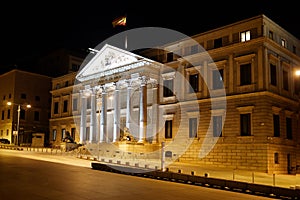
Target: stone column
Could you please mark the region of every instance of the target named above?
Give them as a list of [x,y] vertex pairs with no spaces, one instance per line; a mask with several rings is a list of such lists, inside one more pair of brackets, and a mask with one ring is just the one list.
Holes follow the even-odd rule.
[[153,93],[152,106],[152,143],[157,143],[157,136],[158,122],[159,124],[158,117],[158,87],[156,83],[153,83],[152,86]]
[[138,142],[141,143],[145,142],[146,134],[147,116],[147,81],[145,76],[141,77],[140,93],[139,104],[139,138]]
[[91,107],[90,124],[90,133],[89,142],[91,143],[96,141],[96,130],[97,126],[96,113],[96,102],[95,89],[93,89],[91,95]]
[[131,114],[132,102],[131,98],[132,92],[132,84],[131,80],[126,80],[127,84],[127,93],[126,108],[126,127],[127,127],[130,132],[131,130],[130,131],[131,120]]
[[107,142],[108,138],[107,137],[107,94],[105,86],[103,86],[102,89],[102,100],[101,111],[100,128],[100,142]]
[[113,136],[113,142],[117,142],[119,140],[120,134],[120,108],[119,91],[119,85],[117,82],[116,85],[114,93],[114,119]]
[[87,103],[87,99],[84,93],[86,91],[81,91],[81,113],[80,130],[80,138],[79,143],[81,144],[85,143],[86,137],[86,117]]

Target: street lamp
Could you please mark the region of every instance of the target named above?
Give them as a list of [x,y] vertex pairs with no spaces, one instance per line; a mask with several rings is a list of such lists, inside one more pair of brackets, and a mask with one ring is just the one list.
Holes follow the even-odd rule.
[[[17,128],[16,135],[16,139],[14,143],[16,144],[14,145],[19,145],[19,137],[18,139],[19,132],[20,120],[21,104],[16,104],[11,102],[7,102],[7,106],[8,105],[10,106],[14,104],[18,106],[17,113],[18,113],[17,118]],[[28,104],[27,103],[26,108],[31,108],[31,106],[32,105]]]

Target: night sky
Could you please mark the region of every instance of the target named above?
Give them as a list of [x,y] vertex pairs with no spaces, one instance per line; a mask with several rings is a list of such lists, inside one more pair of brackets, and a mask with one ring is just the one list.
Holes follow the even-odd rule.
[[30,66],[31,62],[38,57],[50,51],[61,47],[78,50],[85,51],[90,47],[93,48],[106,39],[115,34],[121,29],[112,28],[112,20],[122,15],[127,14],[127,23],[126,30],[141,27],[160,27],[174,30],[190,36],[241,20],[261,14],[264,14],[295,36],[300,39],[300,20],[299,9],[296,5],[297,1],[288,0],[280,2],[263,0],[247,1],[222,1],[192,1],[188,0],[180,1],[135,1],[135,2],[115,0],[81,1],[45,1],[8,1],[1,4],[0,19],[1,28],[0,43],[1,54],[0,65],[0,72],[15,66],[22,69],[22,66]]

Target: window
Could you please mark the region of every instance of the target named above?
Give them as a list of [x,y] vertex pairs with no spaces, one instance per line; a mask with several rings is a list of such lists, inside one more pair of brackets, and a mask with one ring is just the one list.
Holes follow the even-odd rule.
[[287,91],[289,90],[289,86],[288,73],[286,70],[283,70],[283,89]]
[[165,138],[167,139],[168,138],[172,138],[172,120],[166,120],[165,125]]
[[221,137],[222,135],[222,116],[213,116],[213,137]]
[[35,96],[35,101],[40,101],[40,96]]
[[197,137],[197,118],[189,118],[189,138],[193,138]]
[[76,71],[79,70],[80,66],[81,65],[79,65],[72,63],[72,71]]
[[7,114],[7,119],[10,119],[10,109],[8,109]]
[[60,103],[56,102],[54,104],[54,114],[58,114],[59,112],[58,113],[59,108],[59,104]]
[[73,102],[72,108],[73,106],[72,110],[74,111],[77,111],[78,107],[77,109],[78,100],[75,98],[74,97]]
[[273,114],[273,133],[274,137],[280,137],[280,119],[279,115],[275,114]]
[[3,100],[7,99],[6,98],[5,94],[3,97]]
[[26,94],[24,93],[21,94],[21,99],[26,99]]
[[222,47],[222,38],[217,38],[219,39],[215,39],[214,42],[214,48],[217,48]]
[[67,81],[65,81],[65,87],[68,87],[69,86],[69,82]]
[[251,71],[251,63],[246,63],[248,64],[244,64],[240,65],[240,85],[247,85],[251,84],[251,76],[252,78]]
[[279,164],[279,155],[276,151],[276,153],[274,153],[274,162],[275,164]]
[[71,128],[71,136],[75,142],[75,140],[76,128]]
[[271,84],[275,86],[277,85],[277,72],[276,65],[272,64],[270,64],[270,70],[271,80]]
[[53,141],[57,140],[56,139],[57,134],[57,130],[55,129],[53,129],[52,133],[53,137]]
[[5,111],[3,109],[2,113],[1,120],[4,120],[5,116]]
[[61,139],[62,141],[65,137],[66,129],[64,127],[61,131]]
[[195,45],[191,46],[191,54],[195,54],[199,52],[198,45]]
[[223,71],[225,70],[221,69],[218,69],[220,70],[214,70],[212,71],[213,79],[213,89],[222,89],[224,85],[223,82]]
[[243,42],[250,40],[250,34],[251,36],[250,31],[249,29],[248,31],[242,32],[240,34],[240,41]]
[[245,114],[240,114],[240,135],[243,136],[251,136],[251,114],[249,113]]
[[63,105],[63,112],[68,112],[68,100],[64,100]]
[[272,31],[269,31],[269,37],[272,41],[274,39],[274,35]]
[[40,115],[39,111],[34,111],[34,121],[39,121],[40,119]]
[[285,39],[283,37],[281,40],[281,46],[282,46],[286,48],[287,47],[287,43]]
[[6,132],[6,136],[10,135],[9,134],[9,129],[7,129]]
[[11,94],[9,94],[9,99],[11,99]]
[[169,80],[164,80],[163,85],[164,85],[163,90],[163,97],[168,97],[173,96],[173,79],[167,79]]
[[1,130],[0,133],[1,136],[3,136],[3,130]]
[[199,83],[198,85],[199,81],[199,74],[191,74],[189,77],[189,81],[191,88],[190,86],[190,90],[189,92],[191,93],[200,91],[199,90]]
[[292,134],[292,119],[289,117],[287,117],[286,120],[286,135],[287,139],[293,139]]
[[293,45],[293,53],[296,54],[297,53],[297,49],[296,46]]
[[22,109],[20,111],[20,119],[25,120],[25,111],[26,110]]

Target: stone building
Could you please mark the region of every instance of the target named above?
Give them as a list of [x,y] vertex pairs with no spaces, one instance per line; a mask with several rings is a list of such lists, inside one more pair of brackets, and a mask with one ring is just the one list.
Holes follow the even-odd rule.
[[[72,132],[77,142],[84,144],[92,149],[94,144],[108,148],[106,144],[112,144],[119,151],[134,151],[144,154],[158,150],[164,143],[167,150],[176,161],[197,163],[201,165],[225,167],[235,169],[245,169],[270,173],[296,173],[300,171],[299,136],[299,78],[295,74],[300,65],[300,41],[273,21],[264,15],[259,15],[162,46],[155,50],[140,51],[140,55],[109,45],[104,45],[94,56],[77,74],[71,74],[54,79],[53,84],[70,79],[76,85],[57,89],[53,85],[52,92],[52,106],[50,126],[52,144],[59,144],[66,129]],[[129,132],[133,141],[123,141],[123,136]]]
[[[30,145],[32,141],[32,133],[43,133],[45,138],[48,139],[49,135],[49,129],[50,103],[51,97],[49,92],[51,88],[51,77],[34,73],[18,70],[12,70],[0,75],[0,112],[1,116],[0,121],[0,138],[5,138],[9,139],[11,143],[22,145]],[[19,124],[19,132],[17,135],[17,131]],[[30,104],[30,108],[26,107]],[[20,110],[17,108],[20,107]]]

